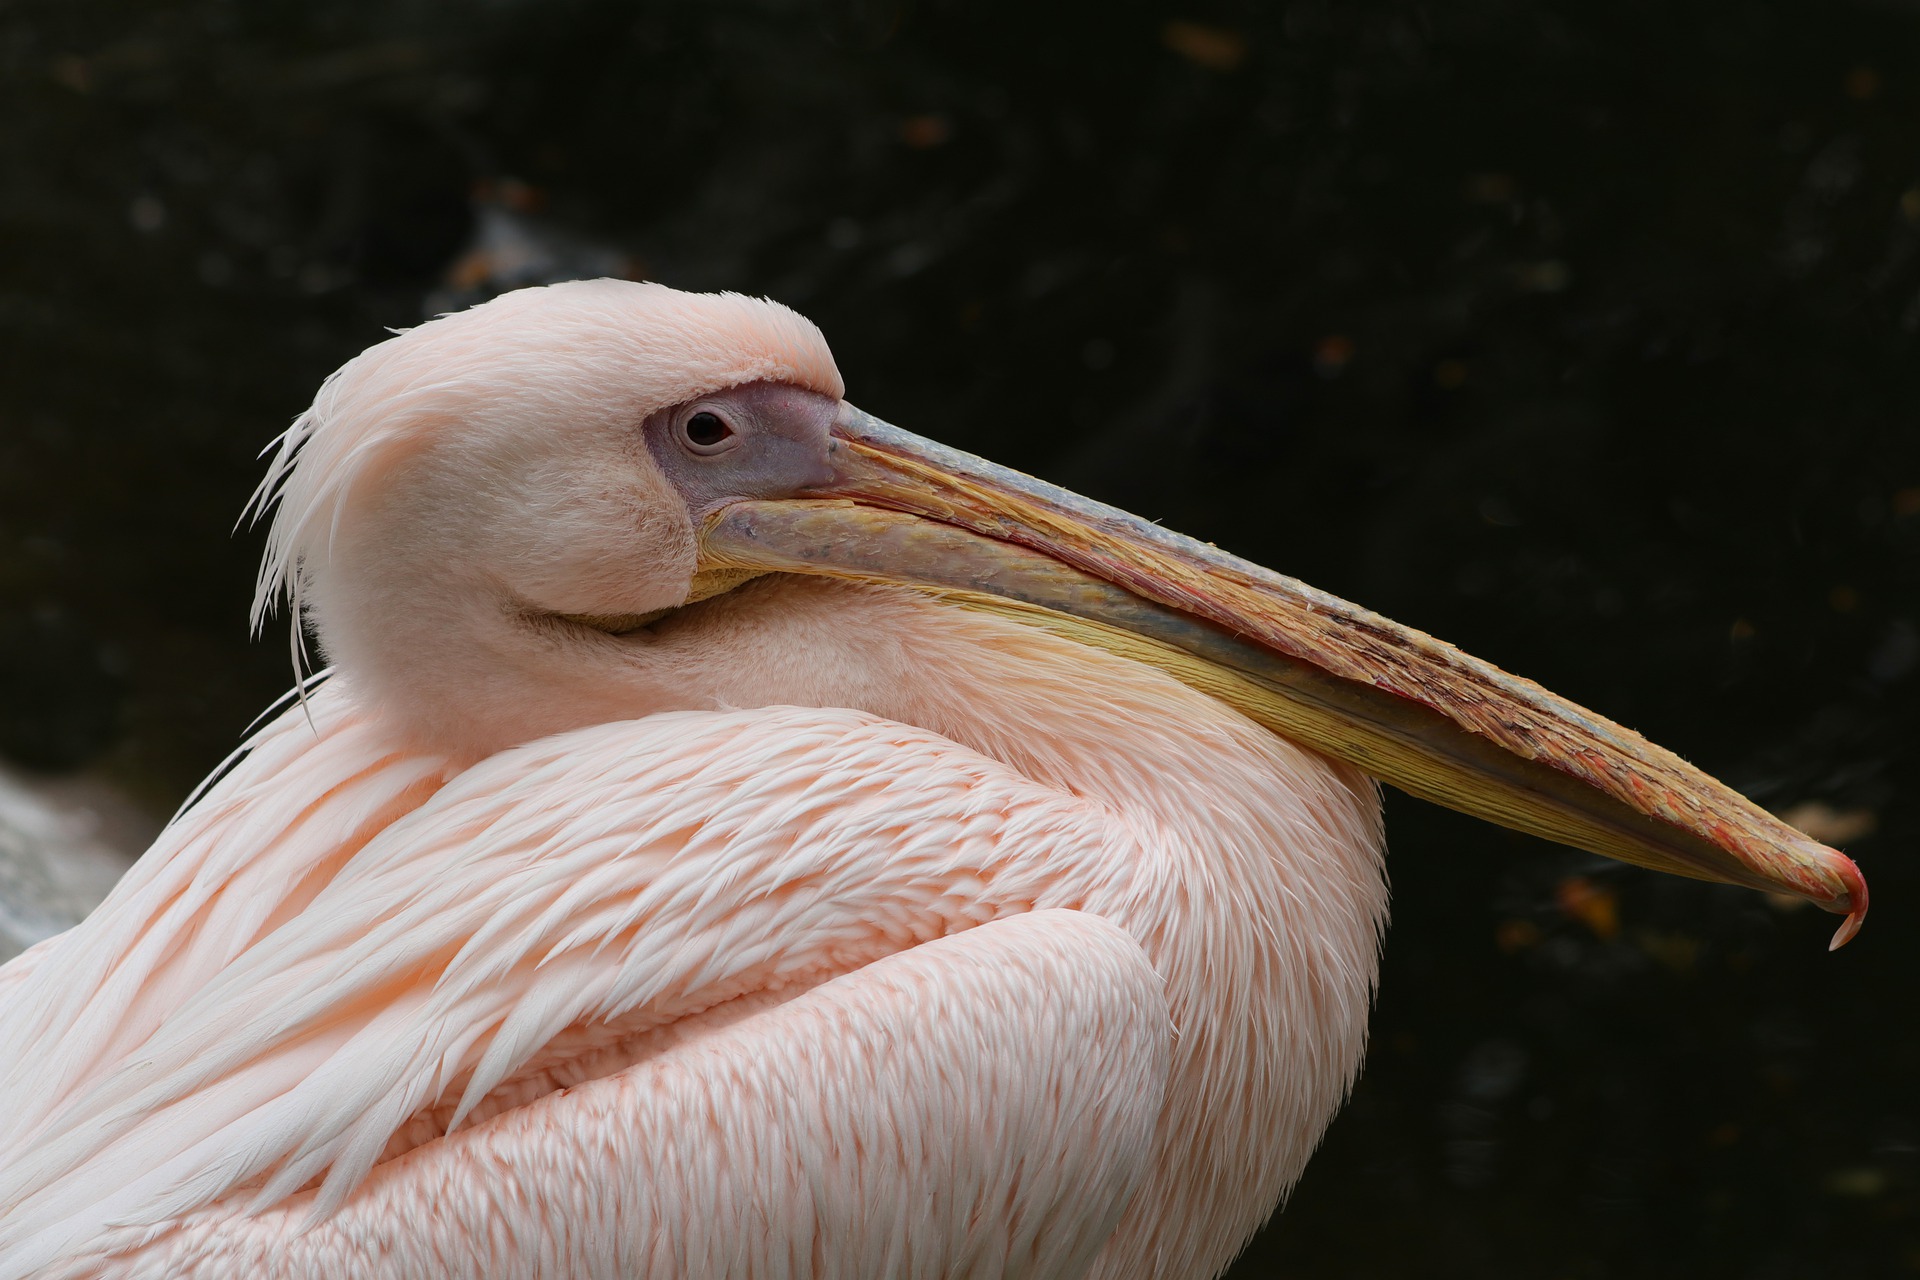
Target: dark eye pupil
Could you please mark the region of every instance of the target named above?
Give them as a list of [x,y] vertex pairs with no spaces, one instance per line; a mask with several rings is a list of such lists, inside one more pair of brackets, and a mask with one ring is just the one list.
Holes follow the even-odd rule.
[[715,413],[703,411],[690,416],[684,428],[687,439],[695,445],[710,446],[718,444],[733,434],[731,428]]

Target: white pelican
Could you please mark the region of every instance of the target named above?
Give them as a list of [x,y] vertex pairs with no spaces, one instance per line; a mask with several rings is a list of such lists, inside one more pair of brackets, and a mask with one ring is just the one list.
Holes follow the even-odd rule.
[[1634,734],[1412,630],[1139,520],[903,433],[851,407],[819,331],[776,303],[607,280],[526,290],[391,338],[344,366],[282,440],[257,500],[275,512],[255,613],[285,590],[334,668],[249,740],[87,921],[0,969],[0,1277],[1213,1276],[1291,1187],[1359,1068],[1387,901],[1375,777],[1490,819],[1654,868],[1799,894],[1859,924],[1867,894],[1855,867]]

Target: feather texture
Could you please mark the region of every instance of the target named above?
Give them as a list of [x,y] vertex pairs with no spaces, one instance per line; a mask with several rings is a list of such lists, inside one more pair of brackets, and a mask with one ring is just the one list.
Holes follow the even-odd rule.
[[[1159,1147],[1222,1110],[1316,1109],[1350,1077],[1360,1031],[1329,1078],[1282,1079],[1237,1068],[1247,1039],[1279,1041],[1334,993],[1255,988],[1208,1009],[1228,965],[1279,983],[1286,953],[1326,945],[1323,938],[1287,938],[1270,911],[1249,910],[1246,929],[1209,937],[1188,918],[1235,910],[1236,885],[1214,880],[1217,852],[1194,841],[1315,839],[1283,797],[1316,791],[1367,830],[1369,793],[1179,686],[1142,690],[1152,714],[1162,698],[1193,698],[1229,735],[1214,749],[1251,790],[1181,831],[1155,817],[1164,753],[1211,756],[1206,734],[1143,735],[1088,777],[1115,797],[1069,793],[944,736],[856,711],[789,707],[669,714],[585,728],[504,752],[463,770],[383,742],[336,679],[299,707],[264,728],[243,760],[182,816],[96,915],[60,940],[63,961],[116,956],[78,981],[38,948],[1,973],[0,1062],[7,1097],[31,1101],[0,1118],[0,1277],[33,1276],[54,1261],[169,1238],[174,1225],[269,1210],[279,1232],[339,1220],[366,1188],[369,1172],[405,1160],[478,1160],[467,1142],[541,1105],[550,1117],[583,1084],[632,1077],[666,1034],[734,1004],[777,1006],[938,939],[1038,911],[1123,921],[1165,983],[1168,1014],[1137,1006],[1130,1016],[1182,1029],[1171,1072],[1202,1093],[1154,1120]],[[952,1072],[987,1086],[999,1066],[989,1043],[955,1045]],[[1230,1191],[1248,1171],[1216,1156],[1199,1195]],[[532,1216],[556,1229],[579,1206],[548,1206]],[[916,1002],[877,1016],[914,1019]],[[1069,983],[1070,1006],[1096,989]],[[1061,1069],[1029,1052],[1031,1072]],[[1370,967],[1347,977],[1365,995]]]
[[[527,291],[395,337],[341,369],[280,443],[254,509],[277,504],[255,615],[284,589],[340,669],[257,732],[85,923],[0,967],[0,1276],[391,1276],[1206,1275],[1220,1270],[1290,1187],[1359,1067],[1386,903],[1376,788],[1152,668],[916,591],[770,575],[687,605],[700,560],[695,511],[643,436],[659,412],[757,379],[774,392],[734,399],[817,473],[841,382],[817,329],[772,303],[605,281]],[[587,625],[594,618],[655,618],[629,629]]]

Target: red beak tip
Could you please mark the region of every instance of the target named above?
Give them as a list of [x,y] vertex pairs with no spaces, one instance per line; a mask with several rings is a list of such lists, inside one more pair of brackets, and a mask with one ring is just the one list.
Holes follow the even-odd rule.
[[1837,950],[1851,940],[1860,930],[1867,914],[1869,895],[1865,879],[1852,859],[1836,852],[1834,856],[1843,864],[1840,873],[1848,888],[1847,903],[1850,910],[1830,942],[1829,951]]

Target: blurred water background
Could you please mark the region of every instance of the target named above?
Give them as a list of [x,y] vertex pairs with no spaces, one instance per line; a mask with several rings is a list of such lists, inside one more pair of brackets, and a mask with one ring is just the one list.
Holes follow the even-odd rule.
[[1877,902],[1861,940],[1828,957],[1829,919],[1739,891],[1656,878],[1391,798],[1395,907],[1368,1071],[1293,1201],[1234,1276],[1867,1277],[1920,1272],[1914,922],[1920,579],[1920,7],[1911,0],[1520,0],[1147,4],[420,2],[10,2],[0,14],[0,758],[40,786],[106,788],[159,821],[290,679],[283,631],[250,644],[245,620],[259,533],[232,527],[260,469],[255,456],[341,361],[396,327],[523,282],[603,273],[775,295],[822,323],[858,404],[906,426],[1123,505],[1433,632],[1635,726],[1858,856]]

